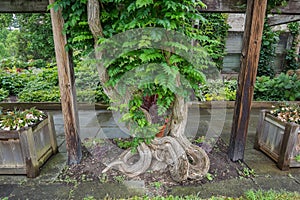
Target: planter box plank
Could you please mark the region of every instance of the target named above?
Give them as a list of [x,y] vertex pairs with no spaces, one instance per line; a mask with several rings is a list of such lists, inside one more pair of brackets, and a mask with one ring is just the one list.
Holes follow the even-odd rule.
[[17,131],[0,131],[0,174],[25,174],[29,177],[36,177],[39,173],[39,169],[47,160],[50,156],[56,153],[58,148],[56,141],[56,136],[52,116],[49,117],[35,126],[24,129]]
[[281,170],[287,170],[291,167],[300,167],[300,162],[295,161],[295,157],[300,154],[300,132],[299,125],[292,123],[286,123],[281,121],[277,118],[269,114],[266,110],[262,110],[260,114],[259,120],[256,133],[256,140],[254,148],[262,151],[275,161]]

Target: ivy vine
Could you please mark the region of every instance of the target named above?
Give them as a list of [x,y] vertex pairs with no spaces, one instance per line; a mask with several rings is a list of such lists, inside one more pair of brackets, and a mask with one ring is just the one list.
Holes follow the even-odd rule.
[[297,46],[300,41],[298,39],[300,32],[300,23],[298,22],[293,22],[288,24],[288,28],[290,32],[293,39],[292,38],[292,42],[291,49],[287,50],[287,51],[285,59],[286,63],[284,70],[286,71],[291,70],[295,70],[300,68],[300,56],[297,52],[296,48],[298,48]]
[[273,31],[267,21],[265,21],[264,26],[260,55],[257,74],[259,76],[265,76],[274,77],[275,73],[273,65],[274,65],[274,59],[276,56],[276,49],[279,39],[279,35],[281,34],[277,31]]

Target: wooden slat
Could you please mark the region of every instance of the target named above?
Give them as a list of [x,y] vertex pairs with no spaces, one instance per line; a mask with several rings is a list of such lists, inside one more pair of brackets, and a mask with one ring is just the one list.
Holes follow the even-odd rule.
[[20,134],[20,137],[21,147],[23,151],[23,154],[26,165],[26,171],[27,177],[33,178],[37,176],[39,174],[39,170],[38,159],[36,150],[33,135],[31,127],[30,129],[28,129],[26,134]]
[[[201,0],[207,5],[207,9],[201,9],[201,11],[206,12],[214,12],[233,13],[245,13],[246,11],[246,6],[247,0]],[[300,15],[300,1],[298,0],[289,0],[288,4],[286,7],[274,9],[271,13],[285,14]]]
[[274,16],[269,16],[268,19],[268,23],[270,26],[274,26],[284,24],[290,23],[291,22],[300,21],[300,15],[276,15]]
[[7,167],[11,167],[15,165],[14,159],[12,146],[10,145],[11,141],[2,141],[1,144],[0,149],[1,147],[2,155],[2,164],[3,162],[2,166]]
[[56,137],[56,133],[54,125],[53,116],[50,114],[48,114],[48,121],[49,127],[48,125],[49,130],[49,134],[51,146],[52,148],[53,154],[56,154],[58,151],[57,141]]
[[0,133],[0,139],[18,139],[19,137],[18,132],[16,131],[5,131],[1,130]]
[[287,123],[285,129],[284,136],[282,142],[281,150],[280,151],[277,166],[282,170],[288,170],[289,168],[291,155],[296,145],[297,141],[298,134],[299,130],[299,125],[298,125],[294,123]]
[[1,0],[0,3],[0,13],[27,13],[25,12],[36,13],[47,12],[47,7],[49,3],[48,0]]
[[14,163],[14,167],[24,167],[24,158],[22,156],[22,152],[21,147],[19,141],[20,140],[11,140],[9,141],[12,152]]

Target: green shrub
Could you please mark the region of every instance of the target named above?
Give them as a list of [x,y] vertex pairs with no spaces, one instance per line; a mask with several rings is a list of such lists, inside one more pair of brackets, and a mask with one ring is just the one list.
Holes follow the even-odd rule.
[[25,86],[30,80],[30,73],[26,72],[27,71],[19,73],[21,72],[14,71],[10,72],[1,70],[0,73],[0,87],[9,92],[9,95],[16,95],[21,91],[22,91]]
[[60,100],[60,94],[59,87],[57,86],[55,86],[51,88],[46,89],[48,88],[44,87],[46,88],[36,90],[32,87],[26,87],[23,91],[19,93],[18,100],[21,102],[59,102]]
[[288,24],[288,28],[291,34],[293,39],[292,41],[292,45],[291,49],[287,50],[285,59],[286,63],[284,70],[287,71],[292,69],[293,70],[300,68],[300,64],[299,59],[300,61],[300,56],[298,52],[298,55],[296,49],[299,42],[298,39],[300,32],[300,23],[298,22],[293,22]]
[[21,102],[58,102],[60,99],[60,94],[58,84],[58,74],[57,69],[58,68],[55,67],[51,68],[46,68],[37,70],[33,70],[31,74],[31,79],[25,86],[22,91],[18,93],[18,100]]
[[200,90],[201,90],[205,98],[201,100],[212,101],[217,101],[224,100],[231,101],[236,99],[237,80],[223,80],[225,81],[219,80],[215,80],[217,81],[209,81],[204,85],[200,86]]
[[90,103],[95,102],[107,103],[109,102],[109,98],[104,93],[100,83],[98,72],[97,70],[90,65],[85,65],[80,62],[79,62],[77,67],[75,69],[75,75],[76,79],[75,80],[77,95],[77,101],[80,102],[86,102]]
[[0,88],[0,101],[2,101],[6,99],[9,95],[9,92],[6,90],[2,88]]
[[32,60],[34,59],[29,60],[26,62],[14,57],[11,57],[3,59],[0,62],[0,68],[3,69],[15,69],[13,68],[19,69],[23,69],[38,68],[42,68],[48,65],[49,63],[41,59]]
[[297,75],[295,74],[291,76],[287,75],[288,74],[281,73],[280,75],[272,79],[272,78],[264,76],[258,77],[256,83],[254,93],[254,99],[258,101],[291,101],[300,100],[300,80],[297,79]]
[[274,59],[276,55],[276,51],[277,44],[279,40],[279,32],[277,31],[273,31],[266,21],[264,24],[264,29],[262,38],[262,42],[260,54],[258,67],[257,74],[259,76],[267,76],[274,77],[275,74],[273,66],[274,64]]

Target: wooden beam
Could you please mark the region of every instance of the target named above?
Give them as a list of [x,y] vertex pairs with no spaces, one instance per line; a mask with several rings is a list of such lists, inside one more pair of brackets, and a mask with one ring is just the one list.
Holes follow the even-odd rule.
[[[201,9],[201,11],[206,12],[235,13],[245,13],[246,11],[247,4],[247,0],[201,0],[207,5],[207,9]],[[287,6],[273,10],[271,13],[284,14],[296,15],[300,15],[300,1],[298,0],[289,0]]]
[[[37,12],[47,12],[47,7],[49,3],[48,0],[0,0],[0,13],[5,13],[10,12],[8,13]],[[207,5],[207,9],[202,9],[203,12],[213,12],[234,13],[246,13],[246,8],[247,0],[201,0]],[[296,15],[300,15],[300,0],[289,0],[287,6],[279,9],[275,9],[272,13],[285,14]]]
[[270,26],[274,26],[278,25],[285,24],[292,22],[300,21],[300,15],[274,15],[276,16],[272,16],[268,17],[268,23]]
[[[74,73],[73,64],[71,56],[72,54],[66,51],[65,46],[67,42],[66,37],[63,33],[63,27],[64,23],[62,15],[61,10],[55,12],[53,8],[49,11],[51,11],[52,26],[54,39],[56,58],[58,70],[59,84],[60,89],[62,110],[64,121],[64,128],[66,140],[66,144],[68,155],[68,164],[76,164],[80,162],[82,157],[81,146],[81,142],[79,136],[79,128],[77,106],[76,100],[75,81]],[[50,4],[54,3],[56,0],[49,0]]]
[[238,81],[237,99],[236,99],[231,133],[230,144],[228,152],[228,156],[232,161],[243,160],[249,121],[251,107],[258,64],[261,45],[264,23],[265,14],[266,12],[267,0],[248,0],[247,10],[246,15],[246,22],[244,35],[243,40],[242,56],[241,61],[241,66]]
[[49,6],[49,1],[47,0],[1,0],[0,3],[0,13],[27,13],[25,12],[34,13],[39,13],[48,12],[47,9],[48,4]]

